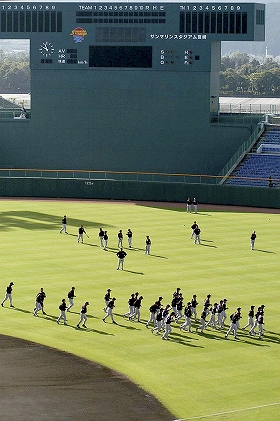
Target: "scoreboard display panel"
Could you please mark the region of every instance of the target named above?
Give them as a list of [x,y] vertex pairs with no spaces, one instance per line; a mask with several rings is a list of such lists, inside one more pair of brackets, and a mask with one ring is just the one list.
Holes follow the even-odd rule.
[[132,2],[122,3],[109,2],[95,3],[52,3],[36,2],[32,3],[18,2],[0,3],[0,37],[5,38],[31,38],[31,68],[48,67],[48,69],[61,68],[97,69],[101,67],[111,70],[117,67],[152,69],[168,71],[192,71],[210,68],[209,44],[213,41],[243,41],[264,40],[264,5],[249,3],[137,3]]

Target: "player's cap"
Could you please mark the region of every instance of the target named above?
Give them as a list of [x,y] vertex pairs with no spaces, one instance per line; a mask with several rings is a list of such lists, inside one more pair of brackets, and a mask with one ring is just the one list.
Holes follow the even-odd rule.
[[164,298],[161,296],[160,295],[159,300],[162,300]]
[[225,301],[227,301],[226,297],[224,300]]
[[107,289],[108,292],[111,292],[111,289]]
[[261,308],[264,308],[265,306],[266,305],[261,305]]
[[84,303],[87,305],[89,305],[89,302]]
[[14,283],[12,282],[10,282],[10,285],[14,285]]
[[181,290],[180,286],[179,288],[178,286],[177,290]]
[[238,306],[237,310],[241,310],[240,306],[239,308]]
[[188,302],[187,304],[188,306],[191,305],[191,302]]
[[214,305],[214,306],[219,304],[215,302]]
[[211,294],[208,294],[207,297],[211,297]]
[[72,289],[75,289],[74,285],[73,287],[72,285]]
[[115,296],[113,299],[114,300],[116,300]]
[[193,297],[196,297],[198,295],[194,294]]

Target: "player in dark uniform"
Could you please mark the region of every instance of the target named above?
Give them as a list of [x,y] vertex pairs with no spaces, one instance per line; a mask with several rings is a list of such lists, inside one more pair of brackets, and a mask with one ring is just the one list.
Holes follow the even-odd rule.
[[201,321],[200,327],[199,325],[196,329],[197,332],[200,328],[202,334],[203,332],[206,327],[206,321],[207,311],[207,307],[204,307],[204,308],[201,313],[201,314],[200,323]]
[[165,319],[165,331],[162,337],[163,340],[165,340],[169,339],[169,334],[170,334],[172,329],[171,328],[171,324],[174,319],[175,315],[174,312],[171,312]]
[[186,212],[190,212],[191,214],[191,211],[192,201],[190,197],[188,197],[186,201]]
[[67,218],[65,214],[62,219],[62,227],[60,231],[61,234],[63,231],[67,234],[68,234],[67,229]]
[[134,311],[135,295],[136,294],[132,293],[128,300],[128,312],[127,312],[122,316],[126,317],[129,317],[133,315]]
[[75,287],[73,286],[70,291],[69,291],[67,295],[68,297],[69,305],[67,309],[67,312],[70,312],[70,310],[74,305],[74,298],[76,297],[75,292]]
[[100,247],[104,248],[103,242],[104,238],[104,232],[102,228],[100,228],[98,238],[99,236],[100,246]]
[[186,330],[186,327],[190,333],[192,332],[191,327],[191,319],[192,311],[191,302],[188,302],[186,307],[185,308],[184,314],[185,318],[185,322],[180,326],[180,330]]
[[254,335],[256,334],[255,329],[258,325],[258,317],[262,314],[263,316],[264,312],[264,308],[265,306],[263,305],[259,307],[258,308],[258,309],[256,313],[255,314],[254,324],[253,325],[249,332],[250,335],[254,334]]
[[110,316],[113,324],[118,324],[114,321],[113,310],[114,306],[115,308],[115,304],[116,298],[115,297],[113,298],[109,301],[107,308],[107,312],[106,316],[102,319],[105,323],[106,318]]
[[256,235],[255,231],[253,231],[253,233],[251,235],[250,239],[251,245],[251,249],[254,250],[255,242],[257,236]]
[[[134,303],[134,312],[130,317],[129,315],[129,320],[133,321],[137,316],[137,322],[141,322],[140,318],[141,316],[140,311],[141,305],[143,298],[143,296],[142,296],[137,297]],[[136,294],[135,295],[136,297]]]
[[46,295],[43,289],[44,288],[41,288],[39,293],[36,296],[35,301],[34,316],[37,316],[37,314],[41,309],[43,314],[46,314],[44,310],[44,300],[46,297]]
[[10,303],[10,307],[14,307],[12,303],[12,286],[15,284],[12,282],[10,282],[6,289],[6,293],[4,298],[1,304],[2,308],[4,306],[4,302],[9,299]]
[[133,234],[131,230],[129,228],[126,234],[127,235],[129,248],[132,248],[132,238]]
[[238,325],[239,321],[241,317],[241,308],[237,308],[237,311],[230,316],[231,322],[229,329],[225,336],[225,339],[227,339],[229,334],[232,332],[234,336],[235,339],[238,339],[237,335]]
[[191,226],[192,231],[191,238],[191,240],[194,236],[194,231],[198,226],[198,225],[195,220],[194,222]]
[[211,294],[208,294],[205,299],[204,302],[204,306],[206,309],[207,316],[210,312],[209,308],[211,307],[211,301],[210,303],[211,298]]
[[87,328],[86,324],[87,320],[87,316],[86,315],[87,311],[87,307],[89,304],[89,302],[85,302],[85,303],[82,307],[80,313],[80,319],[77,325],[77,328],[80,328],[80,322],[81,324],[83,322],[82,326],[86,328]]
[[246,325],[241,329],[245,330],[248,327],[252,328],[254,324],[254,310],[255,306],[253,304],[250,308],[250,309],[248,313],[248,321]]
[[215,328],[213,329],[218,329],[216,322],[217,322],[216,317],[216,316],[218,312],[218,303],[214,303],[214,304],[210,309],[211,315],[209,321],[206,323],[206,327],[210,325],[211,325]]
[[198,202],[195,197],[192,202],[193,208],[194,209],[194,213],[197,213],[198,209]]
[[149,319],[146,324],[146,328],[148,328],[151,321],[153,324],[155,328],[156,324],[156,315],[159,309],[159,306],[157,302],[154,303],[154,304],[150,306],[149,311],[150,311],[150,315]]
[[118,247],[121,248],[123,247],[123,234],[121,229],[118,234]]
[[157,335],[161,330],[162,328],[163,314],[163,310],[164,312],[163,308],[161,308],[156,315],[156,323],[154,327],[151,331],[152,333],[156,330]]
[[149,236],[146,236],[146,240],[145,253],[146,254],[150,255],[151,240]]
[[83,229],[83,225],[81,225],[78,230],[78,242],[80,242],[80,239],[83,244],[83,234],[84,234],[88,235],[87,234],[84,228]]
[[197,307],[199,303],[198,303],[196,298],[198,297],[194,294],[191,300],[192,314],[193,316],[194,314],[195,320],[195,321],[199,320],[197,318],[197,312],[196,307]]
[[121,269],[120,268],[120,266],[123,271],[124,264],[124,260],[127,254],[122,248],[116,253],[116,254],[118,258],[118,265],[117,270]]
[[106,250],[107,250],[108,240],[109,237],[108,236],[107,231],[104,231],[104,238],[103,236],[104,241],[104,245],[103,249]]
[[62,317],[64,321],[64,325],[66,325],[66,313],[65,313],[67,306],[65,299],[62,299],[62,301],[60,305],[59,306],[60,314],[57,320],[58,325]]
[[103,309],[106,313],[108,305],[110,300],[111,300],[111,289],[107,289],[107,293],[106,291],[104,298],[105,306]]
[[183,314],[182,316],[182,311],[184,306],[183,302],[184,298],[183,299],[182,293],[180,293],[178,299],[176,307],[177,310],[176,323],[178,323],[179,319],[182,318]]
[[201,231],[199,227],[197,226],[194,230],[194,243],[195,245],[198,241],[198,244],[201,244],[200,239],[200,235]]

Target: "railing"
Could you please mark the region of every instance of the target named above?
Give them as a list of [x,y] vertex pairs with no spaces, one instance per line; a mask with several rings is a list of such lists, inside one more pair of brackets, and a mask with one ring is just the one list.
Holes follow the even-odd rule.
[[273,114],[279,114],[280,110],[280,108],[279,104],[273,104],[265,103],[263,102],[258,104],[256,103],[241,102],[239,103],[221,103],[221,101],[220,100],[219,109],[221,113],[231,113],[262,114],[266,113]]
[[238,163],[242,160],[244,156],[252,147],[256,141],[264,131],[265,130],[264,125],[265,124],[260,123],[256,128],[249,138],[249,139],[244,142],[238,149],[235,154],[234,154],[230,160],[222,170],[219,175],[223,178],[224,177],[235,167],[236,167]]
[[264,120],[265,119],[265,115],[261,113],[250,113],[246,114],[238,113],[224,113],[220,112],[218,113],[214,113],[210,115],[210,123],[212,123],[227,124],[225,125],[232,124],[234,125],[239,124],[245,125],[252,124],[256,124],[260,121]]
[[[123,181],[159,182],[194,184],[202,184],[215,185],[220,184],[223,176],[217,176],[198,174],[177,174],[159,173],[137,172],[100,171],[74,170],[53,170],[31,169],[0,169],[0,178],[25,178],[42,179],[81,180],[90,185],[94,185],[94,181],[100,180]],[[229,178],[247,181],[256,180],[266,181],[268,186],[269,178],[257,178],[230,176]],[[280,179],[275,180],[274,181],[279,183]]]
[[10,108],[0,109],[0,120],[19,120],[23,121],[29,119],[30,119],[31,115],[30,110],[29,110],[23,115],[22,109],[17,107],[18,108]]

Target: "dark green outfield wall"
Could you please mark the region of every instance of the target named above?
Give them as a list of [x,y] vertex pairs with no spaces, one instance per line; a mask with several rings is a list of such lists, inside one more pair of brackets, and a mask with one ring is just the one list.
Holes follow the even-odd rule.
[[54,179],[31,179],[2,178],[0,181],[0,197],[32,197],[51,198],[96,199],[151,201],[184,202],[188,196],[197,198],[200,203],[234,205],[275,208],[280,208],[280,189],[258,188],[227,186],[194,184],[172,183],[141,182],[119,181],[106,181],[100,180],[94,181],[76,180]]

